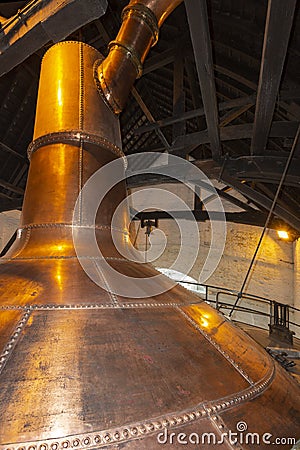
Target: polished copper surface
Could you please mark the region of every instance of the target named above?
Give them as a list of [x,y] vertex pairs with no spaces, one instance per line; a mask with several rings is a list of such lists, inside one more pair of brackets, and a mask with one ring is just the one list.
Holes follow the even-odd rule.
[[[113,211],[126,194],[125,183],[119,183],[105,198],[98,211],[94,228],[105,260],[132,283],[131,277],[143,277],[145,298],[133,298],[117,296],[110,287],[113,282],[91,247],[82,245],[90,267],[100,268],[100,275],[106,282],[107,289],[100,289],[83,271],[75,252],[72,236],[73,229],[87,230],[85,221],[86,203],[81,204],[81,215],[74,226],[72,222],[74,206],[81,188],[93,173],[108,162],[117,158],[120,139],[117,119],[98,94],[93,79],[93,65],[102,56],[95,50],[79,42],[64,42],[51,48],[43,59],[34,140],[31,149],[31,164],[21,223],[16,244],[1,262],[0,311],[0,450],[46,450],[112,448],[128,449],[183,448],[178,442],[162,444],[157,439],[159,433],[215,433],[219,438],[225,430],[236,431],[236,424],[243,420],[248,424],[250,431],[297,438],[299,422],[299,385],[251,339],[198,297],[178,286],[154,297],[148,289],[156,272],[150,265],[130,261],[114,247],[110,228]],[[128,216],[125,208],[114,231],[122,248],[128,247]],[[254,449],[250,441],[237,446],[225,439],[217,448],[233,448]],[[195,448],[215,448],[206,443]],[[259,448],[270,448],[267,444],[261,443]],[[99,140],[88,138],[97,135]]]
[[131,0],[128,5],[124,10],[122,16],[122,24],[116,39],[109,44],[109,56],[103,61],[98,61],[95,67],[95,78],[98,89],[106,102],[116,114],[120,113],[123,109],[134,82],[137,77],[141,76],[143,63],[150,49],[157,42],[159,29],[168,16],[183,0],[178,0],[174,1],[168,0]]

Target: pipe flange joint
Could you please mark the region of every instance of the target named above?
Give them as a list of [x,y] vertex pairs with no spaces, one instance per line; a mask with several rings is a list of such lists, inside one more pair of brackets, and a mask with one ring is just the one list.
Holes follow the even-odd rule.
[[104,102],[114,114],[118,114],[123,110],[114,98],[112,93],[105,79],[103,71],[103,59],[99,59],[95,61],[93,69],[94,75],[94,80],[98,91],[101,97]]
[[129,5],[124,8],[122,12],[122,21],[131,16],[135,16],[142,20],[149,27],[153,37],[153,41],[152,46],[153,46],[157,43],[159,35],[159,28],[157,19],[155,15],[151,9],[141,3],[138,3],[133,5]]
[[123,52],[126,56],[126,57],[131,59],[132,62],[135,67],[137,74],[137,78],[140,78],[142,74],[143,68],[140,58],[134,48],[123,42],[116,40],[112,40],[108,45],[108,49],[111,50],[115,48],[117,48]]

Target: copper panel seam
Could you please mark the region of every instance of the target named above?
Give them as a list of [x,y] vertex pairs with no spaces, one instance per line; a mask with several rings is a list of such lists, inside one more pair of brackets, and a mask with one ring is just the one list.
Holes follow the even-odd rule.
[[[1,261],[6,262],[11,261],[9,262],[14,262],[36,260],[68,260],[72,259],[74,260],[78,260],[78,257],[73,255],[65,255],[55,256],[57,255],[42,256],[22,257],[18,258],[17,255],[11,258],[4,258],[6,257],[1,258],[0,263],[1,265]],[[109,260],[113,261],[117,261],[132,262],[128,260],[129,259],[118,257],[102,257],[90,256],[86,255],[86,256],[81,255],[79,259],[86,259],[98,261]],[[20,252],[19,250],[18,255]]]
[[29,319],[31,312],[29,308],[27,307],[28,308],[24,308],[25,312],[12,333],[10,338],[1,355],[0,356],[0,376],[1,374],[3,369],[10,358],[21,334],[23,330]]
[[78,211],[78,216],[76,219],[78,223],[82,223],[82,197],[83,177],[83,145],[82,140],[80,143],[78,159],[78,200],[79,204]]
[[215,428],[219,435],[222,440],[224,440],[224,444],[225,442],[229,448],[237,450],[243,450],[243,449],[237,442],[235,443],[234,444],[232,440],[228,439],[228,436],[230,436],[230,432],[231,430],[227,427],[225,423],[222,419],[218,414],[215,415],[211,417],[210,418],[210,422],[214,428]]
[[233,358],[224,351],[219,344],[214,341],[202,328],[198,326],[194,320],[179,307],[175,308],[191,323],[193,327],[203,335],[222,355],[242,376],[249,384],[253,386],[255,384],[254,382],[248,374],[235,362]]
[[21,226],[21,227],[17,229],[23,231],[29,229],[50,228],[67,228],[76,229],[78,228],[102,230],[114,231],[118,231],[124,234],[129,234],[129,231],[122,228],[116,227],[115,226],[103,225],[97,224],[99,225],[77,225],[75,226],[71,223],[62,223],[60,222],[54,223],[48,222],[50,223],[32,223]]
[[122,303],[118,302],[117,304],[97,303],[93,304],[44,304],[36,304],[24,306],[18,305],[6,305],[0,306],[0,310],[30,310],[34,311],[39,310],[62,310],[66,309],[68,310],[83,309],[87,310],[98,309],[130,309],[155,308],[178,307],[183,305],[180,303],[175,303],[170,302],[166,303]]
[[[78,41],[74,41],[66,40],[67,41],[62,41],[57,43],[48,49],[46,53],[43,56],[41,60],[42,63],[46,57],[51,51],[55,51],[55,48],[58,47],[75,43],[76,43],[78,46],[79,42]],[[94,51],[95,49],[94,47],[84,42],[81,42],[80,40],[80,44],[83,46],[81,47],[86,47]]]
[[[31,231],[31,229],[30,228],[25,230],[25,239],[23,245],[19,248],[14,256],[14,258],[9,258],[10,261],[10,259],[12,260],[18,256],[26,247],[30,239]],[[4,258],[1,258],[1,260],[3,259],[4,261]]]
[[[110,94],[110,92],[107,86],[101,70],[102,66],[103,59],[98,59],[94,64],[93,69],[94,79],[97,90],[103,101],[110,109],[114,114],[115,112],[116,111],[121,111],[121,108],[115,100]],[[107,98],[110,98],[110,102],[108,102]],[[99,75],[98,72],[98,68],[99,70]]]
[[126,169],[127,166],[127,160],[125,155],[120,148],[103,137],[98,135],[96,135],[83,131],[79,129],[77,130],[68,130],[55,132],[46,134],[32,141],[29,146],[27,151],[28,159],[31,159],[31,155],[40,148],[51,144],[60,143],[76,144],[79,146],[81,142],[89,143],[101,146],[112,153],[119,157],[122,157]]
[[[79,129],[82,131],[84,128],[84,66],[83,47],[81,42],[79,45],[79,106]],[[83,177],[83,142],[80,137],[80,142],[78,158],[78,198],[79,204],[77,221],[82,222],[82,199]]]
[[84,64],[83,47],[82,42],[80,42],[79,47],[79,57],[80,61],[79,62],[80,66],[79,83],[79,129],[82,131],[84,128]]
[[174,303],[168,302],[170,303],[119,303],[116,305],[111,305],[106,303],[84,304],[63,304],[59,305],[55,304],[29,305],[25,306],[9,305],[0,306],[0,310],[8,310],[12,309],[23,310],[46,310],[53,309],[57,310],[70,309],[111,309],[113,308],[118,309],[122,309],[149,308],[153,308],[176,307],[183,305],[180,303]]
[[113,293],[107,280],[99,264],[97,264],[97,261],[94,261],[94,265],[96,268],[97,273],[98,273],[103,280],[104,283],[106,287],[106,290],[111,300],[114,305],[118,305],[119,303],[117,296]]
[[152,435],[166,428],[170,429],[200,420],[204,418],[215,418],[217,413],[236,407],[253,399],[266,390],[273,380],[275,372],[275,364],[273,363],[269,372],[265,377],[254,385],[232,395],[213,401],[201,403],[192,408],[190,408],[154,418],[145,419],[141,421],[114,428],[76,435],[69,436],[56,439],[54,438],[41,441],[34,441],[18,443],[15,447],[8,443],[0,446],[0,450],[18,450],[20,447],[23,450],[55,450],[72,448],[83,449],[101,448],[113,443],[122,443],[142,438],[146,435]]

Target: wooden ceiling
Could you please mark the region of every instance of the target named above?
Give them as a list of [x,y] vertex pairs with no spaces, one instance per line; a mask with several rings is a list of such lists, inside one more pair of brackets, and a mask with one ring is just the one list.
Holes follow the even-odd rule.
[[[262,225],[270,208],[290,154],[292,157],[274,211],[275,217],[300,233],[300,142],[297,138],[300,117],[299,42],[300,7],[296,0],[186,0],[167,20],[162,27],[158,44],[152,48],[145,65],[143,75],[136,83],[126,108],[120,116],[124,153],[129,154],[140,152],[167,152],[190,160],[209,176],[217,179],[222,183],[219,194],[228,201],[236,202],[235,191],[243,195],[239,205],[243,214],[236,215],[234,221]],[[21,208],[29,164],[25,154],[32,137],[41,57],[52,42],[48,43],[0,78],[0,211]],[[84,41],[106,54],[107,43],[116,36],[120,23],[121,11],[127,1],[109,0],[105,15],[84,26],[66,38]],[[12,2],[0,5],[0,16],[13,14],[27,2]],[[130,178],[129,186],[162,182],[158,176]],[[141,163],[144,168],[151,163],[146,154]]]

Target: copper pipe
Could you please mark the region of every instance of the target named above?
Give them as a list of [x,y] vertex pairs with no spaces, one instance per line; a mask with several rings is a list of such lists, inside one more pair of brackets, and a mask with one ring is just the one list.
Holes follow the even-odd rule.
[[160,27],[168,16],[183,0],[170,1],[172,0],[131,0],[127,7],[125,7],[122,13],[122,25],[116,39],[109,44],[109,54],[104,61],[98,61],[95,66],[95,78],[98,89],[105,101],[116,114],[120,113],[124,107],[129,94],[136,78],[140,77],[142,73],[142,67],[146,57],[150,49],[157,41]]

